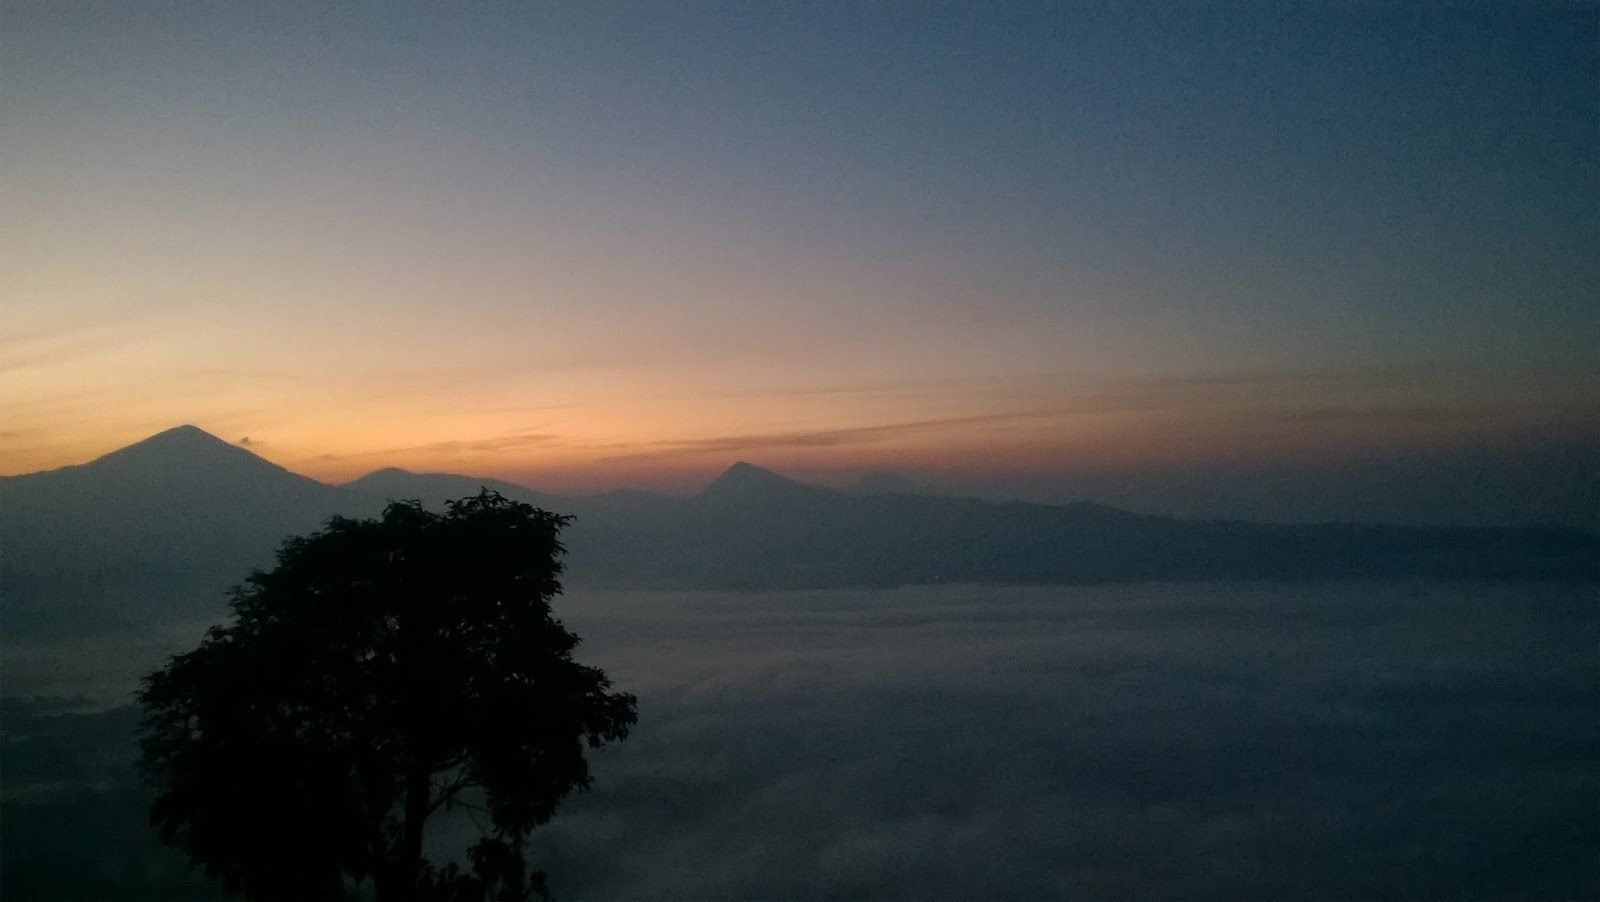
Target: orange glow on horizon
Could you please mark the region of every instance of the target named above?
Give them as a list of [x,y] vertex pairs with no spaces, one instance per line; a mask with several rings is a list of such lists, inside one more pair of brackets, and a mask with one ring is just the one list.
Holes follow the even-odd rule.
[[[887,470],[912,476],[1045,478],[1066,473],[1109,473],[1168,468],[1293,462],[1313,465],[1467,445],[1504,444],[1526,435],[1579,440],[1594,433],[1595,417],[1552,422],[1547,411],[1465,411],[1453,416],[1344,415],[1206,407],[1173,410],[1025,411],[884,422],[840,416],[831,422],[811,410],[793,418],[816,428],[779,428],[776,408],[753,423],[727,419],[732,405],[680,403],[606,408],[620,415],[603,416],[599,407],[506,412],[469,411],[411,418],[382,409],[345,417],[315,411],[275,421],[228,417],[195,425],[299,474],[338,484],[386,467],[497,478],[545,491],[578,494],[626,486],[682,493],[696,490],[738,459],[810,481],[838,483],[865,471]],[[41,430],[6,436],[1,457],[5,476],[82,463],[175,425],[129,422],[121,427],[48,436]],[[620,428],[630,421],[651,432]]]

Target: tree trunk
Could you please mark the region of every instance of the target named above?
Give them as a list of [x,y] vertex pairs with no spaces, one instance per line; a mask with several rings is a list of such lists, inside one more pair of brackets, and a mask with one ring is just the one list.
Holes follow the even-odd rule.
[[403,900],[415,899],[418,880],[422,876],[424,823],[428,816],[431,797],[431,772],[414,764],[407,778],[407,789],[400,863],[404,881]]
[[418,883],[423,871],[423,829],[431,800],[431,772],[415,767],[407,776],[404,817],[400,844],[394,851],[394,855],[374,875],[374,889],[377,902],[412,902],[418,897]]

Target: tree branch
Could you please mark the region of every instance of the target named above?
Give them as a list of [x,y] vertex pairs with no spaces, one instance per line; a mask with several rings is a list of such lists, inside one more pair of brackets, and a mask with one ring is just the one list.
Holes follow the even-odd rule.
[[[455,779],[447,782],[440,787],[438,798],[431,802],[426,811],[426,815],[431,815],[442,806],[450,802],[459,791],[473,784],[469,775],[462,774]],[[458,801],[455,803],[467,806],[467,803]]]

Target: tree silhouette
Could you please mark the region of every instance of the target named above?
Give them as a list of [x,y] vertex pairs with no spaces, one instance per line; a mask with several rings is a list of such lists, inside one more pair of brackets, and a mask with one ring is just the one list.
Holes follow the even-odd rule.
[[[255,572],[233,594],[231,623],[213,628],[198,647],[144,678],[141,768],[157,791],[151,817],[164,841],[181,848],[229,891],[255,899],[342,898],[349,887],[370,880],[378,899],[524,899],[543,892],[543,874],[527,872],[521,848],[528,832],[551,817],[560,798],[591,781],[584,748],[624,738],[636,717],[634,696],[611,692],[607,675],[570,657],[579,640],[552,616],[549,600],[561,591],[560,531],[571,519],[484,491],[433,514],[416,502],[391,503],[378,520],[332,519],[321,532],[285,541],[270,572]],[[424,859],[424,826],[431,814],[464,805],[486,834],[469,852],[470,870]]]

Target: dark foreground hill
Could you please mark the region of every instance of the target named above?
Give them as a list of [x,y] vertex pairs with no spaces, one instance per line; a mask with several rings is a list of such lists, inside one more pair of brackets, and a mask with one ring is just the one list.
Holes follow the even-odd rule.
[[26,623],[29,610],[137,597],[194,597],[201,608],[210,608],[226,586],[267,562],[282,537],[311,531],[333,514],[371,516],[390,498],[415,498],[434,505],[486,486],[559,512],[578,515],[568,535],[570,576],[576,581],[621,586],[699,588],[775,588],[956,582],[1068,583],[1109,581],[1374,578],[1383,577],[1600,579],[1600,537],[1570,528],[1431,528],[1354,524],[1289,525],[1191,521],[1135,514],[1090,503],[1050,506],[892,492],[848,493],[794,481],[746,463],[736,464],[694,498],[674,498],[633,491],[572,498],[545,494],[511,484],[462,476],[382,470],[344,486],[332,486],[295,474],[187,425],[179,427],[80,466],[0,479],[0,546],[4,551],[4,600],[9,624]]

